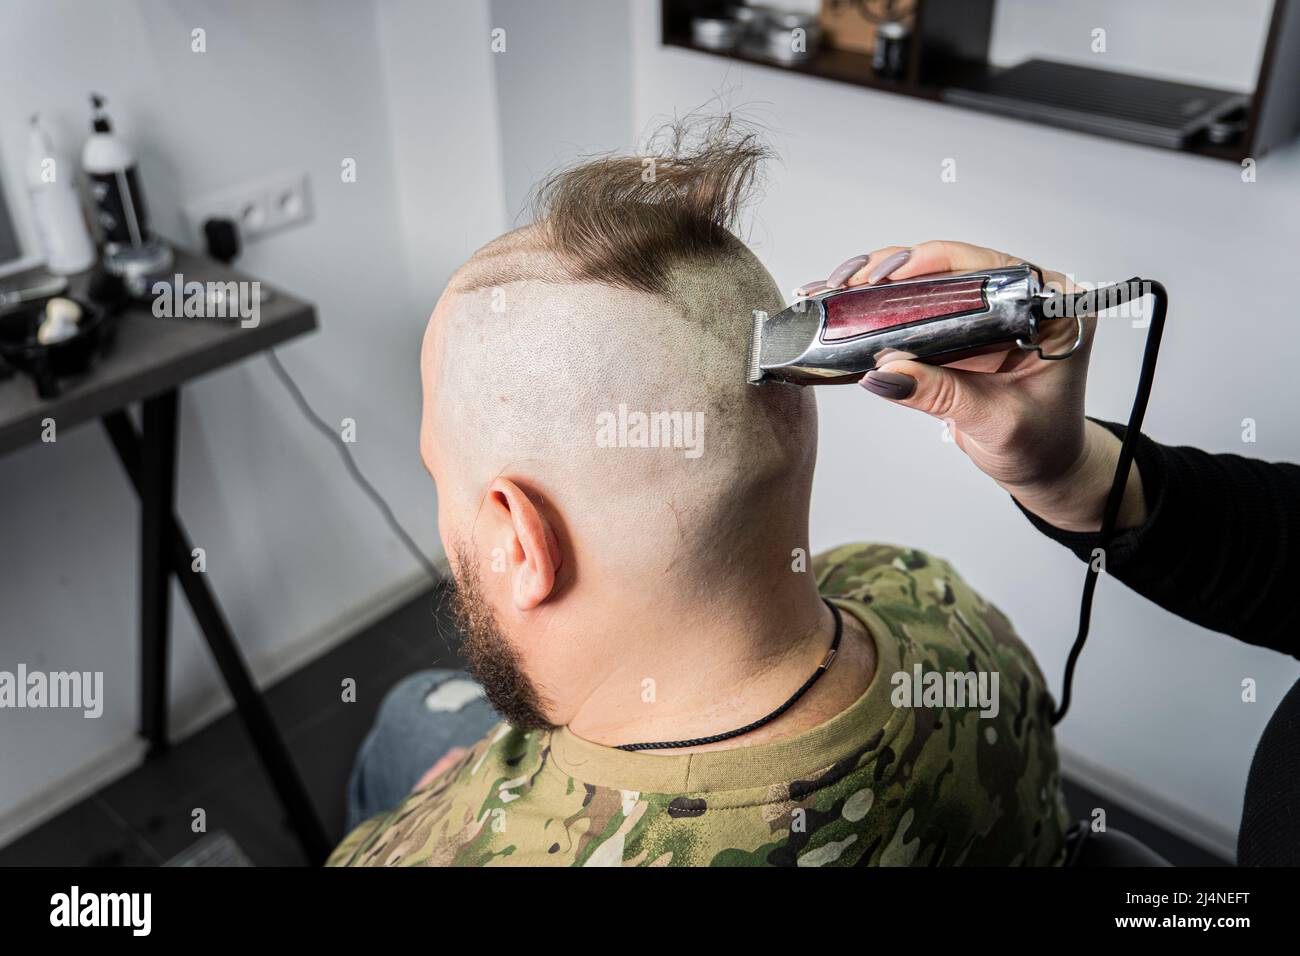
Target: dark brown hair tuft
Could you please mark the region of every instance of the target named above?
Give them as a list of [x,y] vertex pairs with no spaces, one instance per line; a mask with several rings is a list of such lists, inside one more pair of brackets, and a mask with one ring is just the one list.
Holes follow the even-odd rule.
[[734,255],[740,242],[733,233],[740,213],[760,180],[763,164],[772,154],[754,130],[729,114],[721,116],[693,116],[673,123],[652,136],[643,154],[602,156],[551,175],[536,187],[533,198],[533,214],[544,232],[546,244],[574,279],[601,282],[659,294],[666,293],[671,269],[680,262]]

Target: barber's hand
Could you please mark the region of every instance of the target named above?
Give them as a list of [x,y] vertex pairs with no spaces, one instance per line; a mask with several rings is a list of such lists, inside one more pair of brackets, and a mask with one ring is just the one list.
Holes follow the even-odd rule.
[[469,752],[467,748],[461,747],[452,747],[431,767],[423,774],[414,786],[413,791],[423,789],[460,760]]
[[[860,384],[870,392],[945,421],[956,443],[978,467],[1025,506],[1051,523],[1066,530],[1097,531],[1120,443],[1109,431],[1085,419],[1084,406],[1087,370],[1096,319],[1086,319],[1084,344],[1068,361],[1045,361],[1017,347],[941,367],[910,360],[894,360],[869,373]],[[944,272],[963,272],[1021,264],[1024,260],[993,250],[959,242],[931,241],[911,247],[887,247],[850,260],[832,272],[825,286],[851,287]],[[1046,323],[1041,343],[1047,353],[1068,350],[1077,332],[1073,317]],[[1136,468],[1129,477],[1137,492],[1126,496],[1120,527],[1140,524],[1145,512]],[[1045,285],[1056,291],[1075,289],[1061,273],[1044,270]]]

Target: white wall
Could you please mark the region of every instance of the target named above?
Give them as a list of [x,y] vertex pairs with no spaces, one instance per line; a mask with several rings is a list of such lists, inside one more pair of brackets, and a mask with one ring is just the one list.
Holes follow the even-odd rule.
[[[485,3],[430,4],[424,0],[380,0],[375,4],[379,28],[385,101],[390,127],[391,157],[401,224],[400,244],[412,293],[412,308],[421,330],[451,272],[477,248],[500,233],[506,224],[506,209],[501,188],[503,158],[498,122],[496,69],[500,58],[489,54],[490,17]],[[427,476],[421,472],[420,485],[427,491]]]
[[[1287,289],[1300,245],[1300,152],[1295,144],[1262,160],[1257,183],[1244,184],[1236,165],[1058,131],[659,46],[658,4],[634,2],[637,123],[698,104],[720,91],[768,124],[785,164],[775,169],[749,239],[785,289],[821,276],[850,255],[888,244],[952,237],[1000,248],[1096,282],[1149,275],[1166,283],[1173,301],[1146,431],[1161,440],[1270,459],[1300,460],[1294,369],[1300,342]],[[1099,589],[1091,640],[1077,671],[1073,711],[1058,731],[1062,745],[1209,823],[1204,832],[1227,840],[1236,828],[1248,764],[1260,730],[1300,670],[1296,661],[1194,628],[1106,580]],[[950,558],[974,585],[1007,612],[1033,648],[1055,689],[1074,633],[1083,568],[1065,550],[1039,537],[1006,498],[941,437],[941,425],[852,387],[821,391],[821,450],[813,506],[814,546],[864,539],[907,543]],[[1115,420],[1127,417],[1145,333],[1113,322],[1101,331],[1090,380],[1089,412]],[[1111,25],[1110,48],[1173,49],[1179,42],[1176,16],[1165,29],[1131,36]],[[1258,703],[1241,703],[1241,681],[1249,676],[1260,682]],[[1258,421],[1258,443],[1242,445],[1241,421],[1248,416]],[[940,163],[956,159],[957,182],[940,182]],[[1004,51],[1024,40],[996,38]]]
[[[224,4],[201,0],[118,0],[112,4],[19,0],[0,9],[0,159],[11,165],[26,154],[25,118],[36,108],[49,118],[63,145],[79,145],[88,127],[88,91],[103,92],[120,134],[136,148],[154,223],[165,236],[193,241],[181,215],[181,200],[286,170],[305,169],[311,178],[316,217],[307,227],[249,244],[239,265],[318,304],[321,331],[281,350],[282,359],[326,420],[358,422],[357,459],[428,555],[438,557],[433,489],[417,458],[418,347],[434,294],[465,252],[501,231],[504,221],[485,5],[306,1]],[[315,651],[350,616],[417,582],[419,569],[344,472],[335,450],[307,425],[263,360],[257,359],[196,382],[183,392],[178,507],[197,544],[207,549],[210,580],[257,675],[264,678],[297,654]],[[136,721],[137,596],[136,503],[98,425],[90,424],[0,459],[0,668],[104,670],[107,706],[98,722],[56,711],[4,711],[0,724],[0,818],[38,797],[43,810],[87,783],[87,768],[131,749]],[[178,591],[174,591],[172,690],[178,724],[205,709],[219,693],[217,675]],[[342,184],[339,165],[346,156],[357,159],[358,182]],[[190,53],[190,31],[207,30],[207,53]]]
[[630,57],[630,8],[625,2],[594,2],[590,0],[547,0],[546,4],[524,0],[490,0],[492,26],[503,31],[504,50],[493,57],[498,80],[498,114],[503,156],[504,197],[512,225],[522,225],[530,219],[527,203],[532,186],[550,171],[581,156],[630,148],[635,143]]
[[[989,59],[999,66],[1010,66],[1031,56],[1243,92],[1253,91],[1274,0],[1236,0],[1228,5],[1219,0],[1067,0],[997,0]],[[1103,30],[1104,56],[1094,52],[1094,31]]]

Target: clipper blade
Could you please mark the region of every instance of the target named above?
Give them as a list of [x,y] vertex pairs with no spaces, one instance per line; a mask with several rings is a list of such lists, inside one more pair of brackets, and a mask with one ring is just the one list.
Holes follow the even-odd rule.
[[758,384],[762,382],[764,375],[760,367],[763,327],[768,317],[767,313],[761,310],[753,310],[753,329],[749,353],[749,359],[747,375],[747,382],[751,384]]

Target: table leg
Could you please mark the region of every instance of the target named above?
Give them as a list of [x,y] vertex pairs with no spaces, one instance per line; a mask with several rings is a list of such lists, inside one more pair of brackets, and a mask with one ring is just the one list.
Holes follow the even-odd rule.
[[140,734],[148,741],[150,757],[167,750],[170,566],[170,538],[167,522],[173,511],[176,461],[177,392],[170,390],[143,402],[142,415],[140,470],[141,521],[140,526],[140,621],[141,633]]
[[[284,807],[309,862],[314,865],[324,862],[332,845],[260,691],[256,687],[224,615],[203,574],[192,570],[191,543],[173,509],[169,507],[164,521],[167,542],[166,560],[175,574],[227,686],[235,701],[237,710]],[[146,487],[144,463],[148,457],[144,442],[125,413],[119,410],[102,418],[124,468],[144,503]]]

